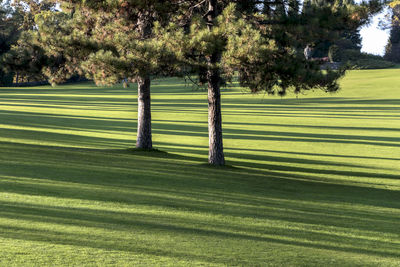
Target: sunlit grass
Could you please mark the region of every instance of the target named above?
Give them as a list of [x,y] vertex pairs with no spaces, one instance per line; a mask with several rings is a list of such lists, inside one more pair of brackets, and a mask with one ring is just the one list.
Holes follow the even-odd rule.
[[89,83],[56,87],[0,88],[0,266],[59,266],[106,265],[127,266],[142,265],[177,266],[212,265],[229,266],[400,266],[400,123],[400,77],[397,70],[352,71],[342,82],[343,90],[333,96],[317,92],[284,98],[246,94],[241,88],[229,87],[223,90],[224,143],[228,167],[214,168],[207,165],[207,101],[205,92],[193,89],[177,79],[156,80],[152,89],[153,131],[154,146],[160,151],[149,152],[133,150],[136,133],[136,88],[98,88]]

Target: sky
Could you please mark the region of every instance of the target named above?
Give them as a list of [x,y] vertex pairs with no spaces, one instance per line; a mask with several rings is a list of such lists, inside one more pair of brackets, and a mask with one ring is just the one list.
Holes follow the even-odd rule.
[[391,29],[383,30],[378,27],[379,20],[384,18],[385,14],[382,13],[374,17],[371,24],[363,27],[360,31],[362,38],[362,52],[379,55],[383,55],[384,53],[385,47],[388,41],[390,30]]

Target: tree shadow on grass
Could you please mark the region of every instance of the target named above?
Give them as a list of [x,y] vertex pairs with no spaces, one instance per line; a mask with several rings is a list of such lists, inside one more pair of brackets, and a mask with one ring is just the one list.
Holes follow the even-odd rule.
[[[225,121],[223,125],[229,126],[228,129],[237,126],[244,126],[242,125],[250,126],[246,128],[250,128],[256,126],[264,126],[269,128],[273,127],[296,128],[301,128],[322,129],[327,131],[332,130],[340,130],[361,131],[387,131],[399,133],[400,132],[400,128],[382,127],[373,127],[369,126],[361,127],[354,126],[322,125],[295,124],[275,123],[267,123],[259,122],[255,123],[245,122],[241,122]],[[206,125],[206,121],[202,121],[168,120],[169,119],[155,120],[153,118],[152,122],[156,123],[171,124],[175,124],[180,123],[192,125],[191,124],[197,125],[201,124]]]
[[[302,158],[300,153],[288,153],[297,156],[289,157],[270,155],[244,154],[239,152],[242,150],[233,148],[231,151],[225,152],[226,156],[230,158],[229,164],[237,167],[248,168],[254,168],[262,170],[292,172],[290,175],[297,177],[294,173],[315,174],[322,174],[337,175],[346,177],[371,178],[400,179],[400,176],[396,174],[385,174],[380,172],[376,167],[358,164],[327,160],[319,160]],[[197,146],[195,147],[202,150],[202,152],[198,150],[194,150],[192,146],[180,144],[174,144],[172,150],[179,153],[201,154],[206,155],[207,147],[203,146]],[[323,169],[323,167],[330,166],[357,168],[366,169],[365,171]],[[283,165],[281,163],[295,163],[313,165],[312,167],[299,167]],[[161,146],[167,146],[171,144],[159,142],[157,143]],[[395,158],[384,158],[387,160],[400,160]],[[386,168],[388,170],[393,171],[397,171],[397,169]],[[309,155],[318,156],[318,154],[307,153]],[[232,151],[239,151],[237,152],[230,152]]]
[[[162,187],[166,189],[186,191],[193,186],[197,191],[208,192],[212,191],[216,194],[228,192],[240,194],[247,191],[253,196],[249,199],[254,200],[256,196],[262,198],[266,196],[286,194],[288,198],[309,201],[317,200],[350,202],[356,204],[367,204],[385,207],[400,208],[400,195],[395,191],[366,187],[362,183],[360,186],[343,184],[343,181],[331,181],[314,179],[309,177],[306,172],[303,174],[293,173],[265,168],[253,169],[254,165],[234,164],[235,168],[214,168],[202,165],[202,158],[184,156],[171,153],[124,150],[104,150],[44,147],[44,146],[8,144],[2,143],[1,147],[5,153],[0,159],[0,174],[9,177],[29,177],[29,178],[70,182],[82,185],[98,185],[119,188],[135,189],[139,186]],[[21,192],[34,193],[35,189],[28,185],[17,187]],[[63,186],[58,189],[50,187],[43,192],[63,194]],[[115,194],[116,200],[129,199],[129,194]],[[73,189],[69,192],[76,196]],[[368,199],[363,199],[365,195],[369,195]],[[313,172],[318,175],[318,170]],[[255,205],[261,204],[256,201]],[[353,176],[361,175],[357,173]]]
[[[0,216],[4,218],[23,220],[32,224],[45,222],[60,225],[68,225],[92,228],[101,228],[109,230],[127,231],[132,233],[146,231],[155,234],[163,234],[167,233],[181,238],[190,239],[200,236],[219,239],[221,243],[228,240],[243,241],[252,241],[261,245],[267,243],[322,249],[338,252],[348,252],[387,257],[400,257],[398,250],[399,244],[386,241],[369,240],[368,238],[347,236],[338,236],[334,234],[320,233],[313,231],[271,227],[264,227],[260,229],[253,229],[247,225],[238,226],[213,222],[207,222],[206,227],[200,219],[170,215],[152,215],[137,213],[111,212],[102,210],[83,209],[79,208],[54,207],[41,205],[0,202],[1,209]],[[112,238],[97,234],[73,233],[69,231],[61,232],[53,230],[35,229],[31,227],[10,226],[0,225],[0,236],[8,238],[52,243],[59,244],[142,253],[150,255],[175,257],[190,260],[196,259],[204,261],[224,263],[224,261],[218,261],[209,254],[192,253],[185,251],[178,245],[173,245],[169,248],[161,247],[155,250],[153,245],[133,242],[131,234],[124,238]],[[374,248],[369,247],[372,243]]]
[[[123,238],[108,238],[99,234],[95,242],[92,235],[34,228],[34,223],[44,223],[101,228],[108,230],[132,231],[137,230],[153,233],[181,235],[183,239],[192,240],[199,236],[226,240],[231,239],[241,242],[253,242],[254,247],[270,244],[276,244],[389,257],[399,257],[399,242],[386,239],[379,241],[379,234],[389,235],[392,240],[398,237],[400,226],[400,195],[394,190],[374,188],[363,182],[363,178],[399,179],[396,175],[380,173],[365,165],[305,158],[306,154],[293,153],[288,156],[258,155],[243,155],[240,149],[232,149],[227,154],[233,167],[215,168],[204,164],[207,147],[177,144],[170,151],[199,156],[184,156],[172,153],[140,151],[126,149],[128,141],[113,138],[39,132],[34,130],[2,129],[2,136],[31,140],[43,140],[61,143],[59,147],[17,144],[9,142],[1,142],[0,171],[0,191],[4,193],[69,200],[73,202],[81,200],[106,204],[118,204],[155,210],[177,212],[180,216],[168,215],[162,212],[152,215],[136,212],[111,212],[100,208],[96,210],[0,201],[0,217],[32,223],[32,227],[1,225],[0,236],[8,238],[141,253],[222,263],[226,262],[212,257],[210,252],[201,254],[182,249],[155,248],[150,245],[133,245]],[[256,101],[240,102],[228,99],[226,107],[232,110],[225,114],[235,115],[245,113],[263,116],[313,116],[309,112],[329,113],[333,116],[351,116],[356,117],[381,116],[370,112],[396,111],[397,99],[389,101],[365,101],[335,98],[313,99],[299,101],[291,99],[282,101],[268,100],[264,107],[250,105]],[[2,116],[18,126],[43,127],[88,131],[114,131],[131,132],[134,120],[109,118],[98,116],[75,116],[11,112]],[[400,138],[379,136],[319,134],[296,132],[264,131],[236,129],[227,126],[225,138],[238,139],[385,146],[397,148]],[[107,94],[100,98],[92,96],[72,97],[43,96],[42,100],[32,101],[38,107],[54,102],[66,108],[72,104],[85,106],[89,110],[126,110],[132,99],[110,98],[111,90],[106,89],[99,93]],[[170,120],[168,123],[154,123],[156,134],[205,137],[207,132],[206,125],[183,125]],[[155,100],[155,110],[206,113],[200,110],[207,103],[200,100],[188,100],[187,104],[175,101]],[[358,179],[359,185],[333,179],[324,179],[324,175],[350,176]],[[252,220],[276,222],[275,226],[261,224],[237,225],[238,220]],[[112,149],[63,148],[72,145],[112,147]],[[366,170],[327,170],[321,166],[359,168]],[[350,127],[338,128],[315,126],[329,130],[371,130]],[[283,166],[283,163],[315,165],[313,167]],[[38,96],[20,98],[20,106],[27,107],[21,101],[31,101]],[[363,105],[361,109],[371,111],[366,114],[352,114],[360,109],[357,105]],[[332,230],[355,232],[349,236],[337,234]],[[328,107],[316,107],[308,106],[319,103],[333,105]],[[190,218],[192,214],[208,215],[200,219]],[[92,94],[91,89],[81,89],[82,94]],[[2,98],[4,102],[18,100],[18,98]],[[333,107],[340,104],[354,105],[350,107]],[[377,236],[377,240],[364,238],[368,235]],[[15,119],[22,116],[26,117],[24,123]],[[306,225],[305,229],[295,229],[299,225]],[[218,220],[221,216],[234,220]],[[164,147],[171,144],[156,143]],[[391,133],[396,133],[397,129],[391,128]],[[399,116],[391,113],[392,119]],[[326,231],[317,232],[318,227]],[[31,119],[40,118],[40,122]]]

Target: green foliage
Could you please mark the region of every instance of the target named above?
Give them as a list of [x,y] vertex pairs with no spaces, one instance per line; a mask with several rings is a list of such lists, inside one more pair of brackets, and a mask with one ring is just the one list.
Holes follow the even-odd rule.
[[[111,84],[123,79],[135,80],[136,75],[178,75],[188,71],[203,73],[208,56],[214,53],[221,53],[222,59],[215,67],[221,70],[222,77],[227,80],[231,80],[234,73],[239,72],[244,86],[250,86],[252,91],[266,90],[270,94],[276,86],[283,88],[282,94],[289,87],[299,91],[317,87],[330,91],[337,87],[334,81],[344,72],[326,74],[321,72],[317,63],[305,61],[298,49],[314,40],[336,41],[344,29],[356,28],[368,21],[370,14],[380,9],[371,2],[369,6],[350,3],[344,5],[311,3],[301,12],[297,1],[280,4],[265,3],[260,14],[259,1],[240,2],[236,5],[218,1],[217,10],[220,15],[214,23],[212,32],[208,30],[208,25],[204,19],[204,13],[208,6],[208,0],[195,4],[191,1],[153,1],[144,5],[142,1],[119,2],[115,1],[99,3],[92,0],[74,4],[63,2],[64,11],[72,10],[62,15],[56,15],[65,17],[60,25],[53,23],[50,14],[37,18],[39,28],[52,42],[41,36],[41,41],[48,53],[59,59],[62,70],[49,68],[46,75],[74,72],[87,75],[99,84]],[[286,10],[285,5],[291,7]]]
[[38,32],[36,40],[43,50],[47,58],[47,62],[42,71],[52,85],[58,84],[64,82],[76,74],[84,74],[79,63],[82,57],[86,56],[87,46],[91,46],[84,37],[85,33],[79,23],[80,21],[76,21],[71,20],[69,14],[62,12],[45,11],[36,15],[35,20],[38,28]]
[[[285,95],[287,90],[293,90],[297,93],[314,88],[320,88],[325,91],[336,91],[338,87],[337,80],[344,74],[344,70],[334,71],[321,71],[319,62],[305,60],[302,50],[306,44],[314,40],[324,40],[333,41],[337,40],[344,28],[357,28],[368,20],[371,14],[380,9],[369,6],[350,4],[343,9],[336,5],[318,5],[310,4],[301,12],[296,7],[296,3],[290,4],[291,8],[276,9],[273,13],[267,12],[243,16],[239,5],[218,3],[221,13],[213,23],[212,30],[202,16],[195,16],[192,20],[191,27],[187,34],[183,36],[179,30],[180,48],[187,52],[180,60],[188,65],[190,70],[196,70],[200,73],[207,65],[207,59],[215,55],[221,54],[221,59],[214,66],[226,80],[232,80],[234,73],[239,73],[241,85],[249,88],[254,92],[265,91],[272,94],[277,92],[281,95]],[[169,46],[172,50],[175,46]],[[244,10],[248,12],[248,7]]]
[[37,32],[33,31],[23,31],[20,36],[16,44],[11,47],[10,51],[3,56],[3,63],[6,70],[11,73],[18,73],[18,75],[29,77],[34,80],[43,80],[42,69],[47,63],[47,58],[44,53],[43,49],[38,44],[36,40],[37,36]]
[[400,63],[400,5],[395,4],[393,1],[392,6],[392,20],[390,34],[389,40],[387,45],[385,49],[385,59],[396,63]]
[[[35,81],[41,81],[46,78],[44,74],[48,74],[48,70],[55,67],[53,58],[45,53],[45,46],[48,50],[49,47],[41,42],[41,34],[46,31],[39,32],[40,24],[40,20],[35,22],[35,17],[42,16],[47,13],[50,16],[57,16],[58,14],[54,9],[56,4],[46,1],[23,1],[14,1],[13,5],[15,13],[19,20],[18,29],[21,33],[15,37],[16,39],[11,48],[2,58],[4,69],[10,73],[15,73],[15,77],[23,77],[28,80]],[[62,34],[59,28],[55,28],[52,34]],[[47,30],[55,25],[49,22]],[[57,67],[57,71],[60,72],[60,67]],[[49,82],[54,82],[51,78]]]
[[4,56],[11,48],[11,46],[17,42],[20,32],[19,28],[22,22],[22,19],[18,12],[12,9],[8,2],[0,4],[0,86],[8,85],[12,83],[13,73],[9,72],[5,67]]
[[177,72],[175,56],[166,49],[165,45],[158,39],[159,35],[153,32],[153,28],[159,28],[174,19],[171,12],[176,11],[177,1],[153,1],[147,4],[141,1],[98,3],[87,1],[74,4],[63,2],[64,12],[51,12],[43,13],[36,17],[36,22],[39,26],[40,40],[48,55],[61,63],[47,70],[46,74],[57,82],[73,74],[79,74],[95,80],[97,84],[108,85],[116,83],[122,79],[135,80],[138,75],[166,75]]
[[13,82],[13,73],[11,73],[0,70],[0,86],[11,86]]
[[390,68],[395,66],[395,63],[383,59],[381,58],[367,57],[365,58],[361,58],[357,60],[353,61],[350,62],[351,68],[356,69],[381,69]]
[[88,59],[84,62],[82,66],[87,72],[93,74],[89,77],[91,77],[95,80],[97,85],[106,85],[115,84],[122,79],[128,75],[126,69],[129,69],[129,62],[122,60],[118,57],[114,55],[111,51],[100,50],[95,54],[91,54]]
[[351,49],[348,49],[340,51],[339,56],[340,56],[339,60],[345,62],[350,61],[354,61],[363,58],[367,58],[382,59],[381,57],[368,54],[364,53],[362,53],[359,51]]
[[[335,32],[329,32],[328,37],[318,38],[310,41],[313,45],[313,56],[317,58],[330,57],[332,62],[332,58],[329,55],[331,46],[337,46],[339,50],[347,49],[351,49],[359,51],[361,50],[361,45],[360,24],[354,23],[344,23],[342,28],[336,28]],[[318,1],[305,1],[305,7],[306,11],[312,9],[312,5],[316,5],[322,7],[337,9],[338,13],[343,12],[349,12],[352,19],[356,18],[360,19],[360,23],[363,24],[367,23],[370,16],[366,15],[365,4],[364,7],[357,6],[353,0],[347,1],[331,1],[322,0]],[[378,10],[371,6],[370,8],[373,14]],[[337,59],[333,60],[337,61]]]
[[35,20],[35,16],[43,12],[50,11],[54,12],[56,9],[56,1],[48,0],[13,0],[13,7],[22,18],[22,21],[20,26],[22,31],[33,31],[37,29],[37,26]]
[[355,69],[381,69],[393,67],[395,64],[392,62],[385,60],[381,56],[364,53],[351,49],[343,50],[338,53],[339,57],[338,61],[342,62],[342,64],[347,64],[350,68]]
[[329,57],[330,62],[337,62],[341,61],[342,58],[340,54],[340,50],[339,46],[335,45],[333,45],[329,47],[328,57]]

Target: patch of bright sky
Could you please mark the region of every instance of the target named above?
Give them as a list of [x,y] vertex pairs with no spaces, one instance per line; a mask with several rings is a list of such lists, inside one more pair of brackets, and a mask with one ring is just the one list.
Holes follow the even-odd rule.
[[385,18],[387,11],[379,14],[374,17],[371,24],[361,28],[360,33],[362,37],[362,51],[371,54],[380,55],[384,55],[385,49],[386,44],[387,44],[390,32],[390,29],[383,30],[379,28],[379,21]]

